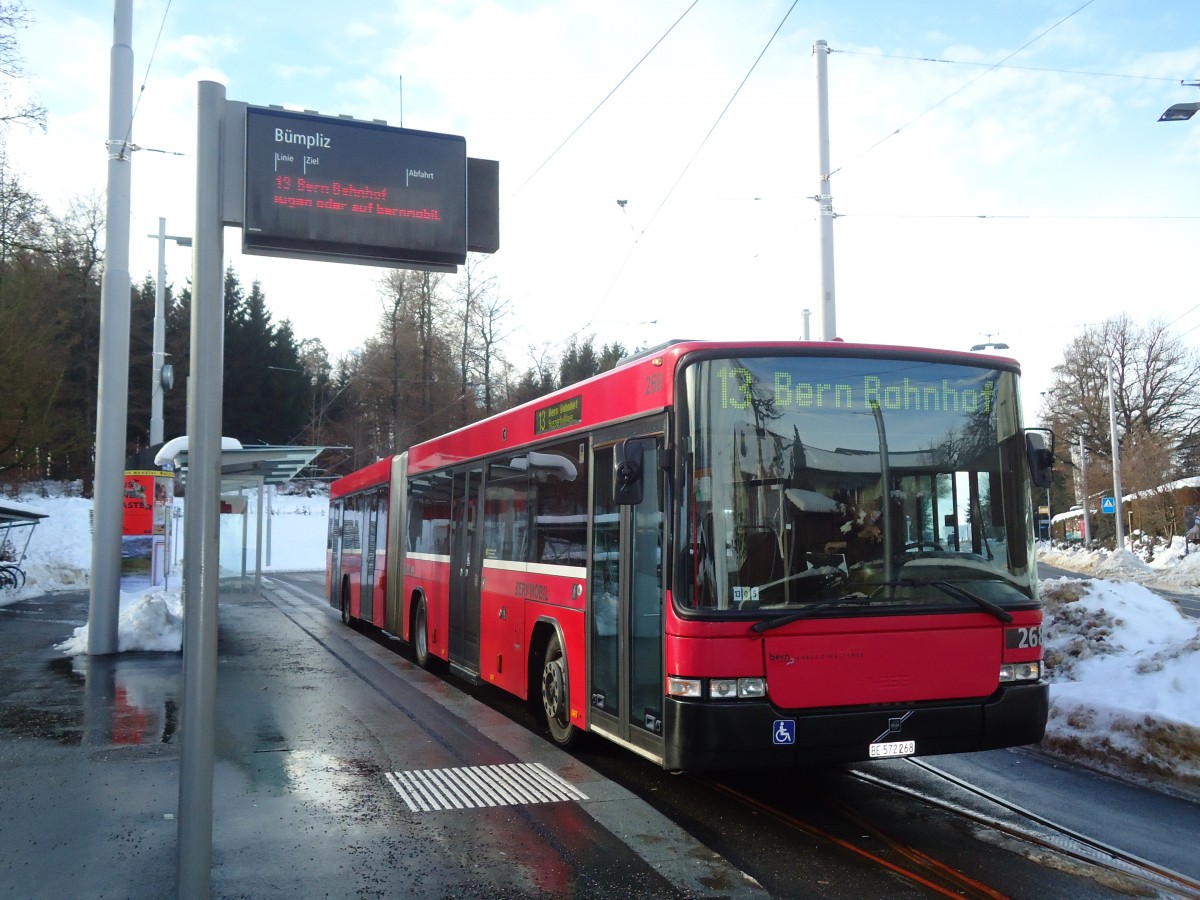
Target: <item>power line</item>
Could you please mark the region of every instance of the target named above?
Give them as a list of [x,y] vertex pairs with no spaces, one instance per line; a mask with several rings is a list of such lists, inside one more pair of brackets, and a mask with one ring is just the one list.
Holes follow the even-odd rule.
[[[784,15],[764,46],[696,149],[662,199],[641,231],[637,236],[597,306],[596,311],[600,310],[608,299],[624,271],[633,254],[637,250],[641,238],[651,226],[707,143],[749,79],[800,0],[795,0]],[[595,322],[595,314],[589,321],[571,337],[576,336]],[[624,210],[625,204],[618,202]]]
[[[1041,32],[997,62],[988,66],[986,70],[926,109],[908,122],[899,127],[850,159],[851,164],[915,123],[995,70],[1049,33],[1092,4],[1096,0],[1087,0],[1081,6]],[[842,171],[846,167],[842,166],[828,174],[832,175]]]
[[732,105],[761,60],[794,10],[800,0],[794,0],[763,48],[738,86],[723,108],[695,151],[652,215],[642,233],[644,234],[685,176],[688,171]]
[[[129,126],[119,156],[122,158],[126,149],[144,149],[131,147],[131,138],[133,121],[136,117],[157,50],[165,25],[166,20],[173,0],[167,0],[167,2],[156,38],[147,63],[147,67],[131,115]],[[173,155],[183,155],[177,153]]]
[[[1198,308],[1200,308],[1200,302],[1186,311],[1170,323],[1168,324],[1168,328],[1174,325],[1182,319]],[[1189,330],[1189,332],[1196,329],[1194,328]]]
[[700,0],[694,0],[643,56],[570,133],[514,192],[513,196],[525,187],[583,127],[654,51],[697,4]]
[[1174,82],[1178,79],[1161,76],[1142,75],[1127,73],[1097,72],[1046,67],[1011,65],[1007,65],[1002,62],[993,64],[982,62],[955,60],[867,51],[843,50],[832,50],[829,52],[850,55],[872,56],[883,58],[954,65],[1009,69],[1050,73],[1080,75],[1092,77],[1103,77]]

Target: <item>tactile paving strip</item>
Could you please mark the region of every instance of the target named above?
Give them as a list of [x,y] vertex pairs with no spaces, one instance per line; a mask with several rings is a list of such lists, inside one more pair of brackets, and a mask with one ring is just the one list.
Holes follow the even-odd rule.
[[388,780],[411,810],[417,812],[586,800],[587,796],[542,765],[521,763],[485,766],[419,770],[385,773]]

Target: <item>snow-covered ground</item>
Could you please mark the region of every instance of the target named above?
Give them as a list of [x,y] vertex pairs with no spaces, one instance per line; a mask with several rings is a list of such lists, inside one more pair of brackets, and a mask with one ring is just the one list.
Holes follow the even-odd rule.
[[[1051,685],[1051,717],[1042,749],[1121,776],[1194,793],[1200,791],[1200,619],[1184,617],[1173,602],[1153,592],[1150,587],[1200,595],[1200,552],[1184,556],[1181,538],[1170,548],[1158,548],[1150,562],[1129,551],[1087,553],[1039,547],[1039,560],[1088,576],[1043,580],[1040,589],[1046,605],[1045,651]],[[0,590],[0,605],[52,592],[87,589],[91,550],[89,524],[91,501],[54,492],[51,496],[23,495],[16,500],[50,514],[35,530],[24,565],[28,578],[22,591]],[[272,502],[270,571],[323,570],[328,503],[323,496],[275,496]],[[169,590],[122,594],[119,641],[120,651],[181,649],[182,616],[177,565],[169,578]],[[240,569],[241,523],[238,517],[223,516],[221,566],[234,574]],[[86,629],[63,635],[59,650],[72,655],[86,652]],[[171,558],[177,559],[181,551],[172,547]],[[252,546],[248,566],[253,570]]]

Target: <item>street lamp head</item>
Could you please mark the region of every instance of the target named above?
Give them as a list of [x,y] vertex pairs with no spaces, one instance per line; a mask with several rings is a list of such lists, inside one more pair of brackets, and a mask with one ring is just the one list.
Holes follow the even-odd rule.
[[999,350],[1010,349],[1008,344],[1000,342],[987,342],[974,345],[970,348],[973,351],[980,351],[988,349],[995,349]]
[[1200,109],[1200,102],[1192,102],[1190,103],[1179,103],[1173,105],[1163,112],[1158,121],[1161,122],[1190,120]]

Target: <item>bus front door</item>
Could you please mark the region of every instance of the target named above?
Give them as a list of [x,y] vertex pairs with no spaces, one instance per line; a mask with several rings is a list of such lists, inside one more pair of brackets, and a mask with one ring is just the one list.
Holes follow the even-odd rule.
[[662,478],[656,462],[661,439],[655,436],[633,437],[625,447],[641,447],[643,488],[641,502],[628,507],[616,504],[613,483],[615,444],[595,446],[592,468],[593,488],[590,546],[589,702],[592,728],[654,758],[662,758],[662,717],[665,679],[663,668],[663,587],[661,562],[663,531]]
[[456,471],[453,476],[450,531],[449,630],[449,661],[470,674],[477,675],[479,670],[480,628],[480,601],[482,565],[480,543],[479,515],[482,467]]

